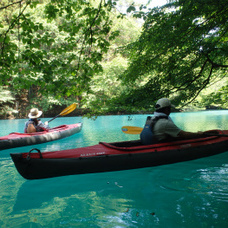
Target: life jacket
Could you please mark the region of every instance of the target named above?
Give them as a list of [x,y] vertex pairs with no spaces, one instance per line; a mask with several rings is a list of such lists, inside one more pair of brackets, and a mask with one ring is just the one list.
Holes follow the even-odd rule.
[[29,124],[33,124],[34,128],[35,126],[36,132],[39,132],[47,130],[46,128],[48,127],[46,126],[41,122],[40,122],[36,125],[35,121],[33,119],[29,119],[25,124],[24,133],[27,133],[27,129]]
[[153,118],[150,116],[148,116],[144,127],[140,135],[140,138],[143,145],[148,145],[153,144],[158,142],[158,141],[155,136],[154,137],[153,130],[154,126],[159,119],[168,119],[168,117],[166,116],[157,116]]

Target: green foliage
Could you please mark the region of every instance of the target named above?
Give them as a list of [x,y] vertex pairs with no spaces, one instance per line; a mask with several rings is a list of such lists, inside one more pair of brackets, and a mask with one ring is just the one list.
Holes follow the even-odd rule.
[[[186,103],[192,103],[200,94],[201,96],[194,104],[208,106],[222,101],[226,107],[227,89],[227,56],[228,50],[227,23],[228,15],[227,0],[184,0],[174,1],[162,7],[149,10],[143,5],[138,5],[133,1],[124,1],[123,7],[130,16],[126,16],[125,12],[119,13],[120,3],[112,0],[48,0],[38,1],[21,0],[13,2],[9,0],[3,0],[0,4],[0,86],[4,85],[16,98],[20,102],[26,102],[21,107],[31,107],[34,103],[46,111],[56,106],[68,105],[76,100],[83,108],[91,110],[91,114],[120,113],[143,111],[153,111],[153,104],[159,98],[164,96],[172,98],[175,104],[181,106]],[[216,91],[207,88],[222,79],[224,83],[218,87]],[[205,99],[208,95],[211,99]]]
[[227,58],[228,49],[227,36],[228,27],[227,23],[228,15],[227,0],[216,1],[210,0],[205,1],[199,0],[188,0],[186,1],[175,1],[160,8],[155,8],[146,14],[144,13],[146,20],[143,27],[143,31],[139,39],[134,43],[128,46],[127,49],[130,53],[131,63],[125,73],[121,78],[133,88],[127,97],[122,97],[125,104],[129,99],[134,100],[129,104],[140,107],[149,107],[159,98],[163,96],[167,97],[172,96],[177,105],[183,102],[193,101],[199,94],[202,90],[219,77],[224,78],[227,74],[228,63]]
[[0,82],[4,85],[10,85],[14,92],[19,93],[24,89],[32,89],[37,99],[42,99],[43,96],[51,96],[59,99],[62,97],[75,97],[80,96],[83,92],[88,90],[90,80],[93,75],[102,71],[101,63],[103,56],[109,50],[110,42],[119,34],[115,31],[110,31],[112,23],[110,19],[109,13],[112,8],[112,1],[108,4],[101,0],[99,3],[82,0],[78,1],[70,0],[51,0],[40,4],[34,5],[30,1],[26,2],[26,6],[18,4],[11,10],[12,16],[9,21],[9,26],[7,31],[7,24],[1,31],[1,54],[0,58],[2,68],[0,75],[3,80]]
[[15,99],[9,90],[5,89],[4,87],[0,86],[0,106],[1,106],[5,103],[12,103]]
[[11,93],[10,91],[5,88],[1,86],[0,87],[0,116],[5,115],[10,111],[14,111],[9,105],[13,103],[15,99]]
[[126,109],[122,104],[117,104],[119,97],[124,94],[128,91],[128,87],[122,84],[121,80],[119,80],[119,75],[123,74],[127,67],[128,63],[126,56],[128,55],[127,52],[123,52],[123,47],[136,40],[139,35],[141,30],[139,25],[137,21],[131,17],[120,19],[115,19],[112,28],[113,31],[119,31],[118,36],[111,43],[109,50],[105,56],[104,54],[104,60],[102,63],[103,72],[94,75],[90,83],[90,89],[83,95],[83,99],[81,101],[83,108],[88,108],[90,111],[90,115],[112,114],[119,113],[125,113],[133,110],[130,108]]
[[[110,113],[114,112],[113,109],[112,102],[111,104],[111,99],[115,99],[115,98],[120,96],[121,92],[123,92],[124,88],[120,86],[121,82],[118,79],[118,74],[123,73],[126,68],[127,64],[126,59],[120,56],[116,56],[116,58],[115,58],[110,61],[106,63],[103,63],[103,67],[104,71],[100,74],[94,76],[90,83],[90,89],[83,97],[82,103],[84,103],[84,108],[88,108],[89,107],[92,112],[97,115],[104,113]],[[117,111],[119,110],[115,110],[115,112]]]

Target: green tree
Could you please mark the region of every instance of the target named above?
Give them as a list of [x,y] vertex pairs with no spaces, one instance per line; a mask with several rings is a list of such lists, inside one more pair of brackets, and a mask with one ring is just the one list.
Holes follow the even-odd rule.
[[[64,102],[66,98],[75,99],[79,97],[83,92],[88,90],[90,78],[95,74],[102,71],[101,61],[104,54],[108,51],[111,42],[118,35],[118,31],[111,31],[112,20],[110,18],[110,12],[116,2],[110,1],[106,2],[103,0],[97,1],[75,0],[53,0],[35,1],[23,0],[12,3],[5,0],[0,7],[1,13],[0,48],[1,46],[0,62],[1,68],[0,75],[2,85],[7,85],[16,94],[21,94],[22,90],[27,90],[28,99],[30,103],[44,101],[44,97],[49,102],[53,101]],[[6,12],[7,17],[3,16]]]
[[129,44],[136,40],[139,36],[141,31],[141,27],[139,23],[135,18],[131,17],[118,17],[119,13],[118,11],[113,11],[112,21],[113,21],[112,31],[119,31],[119,35],[110,43],[110,47],[108,52],[104,56],[102,63],[101,62],[103,71],[93,76],[89,84],[90,88],[87,92],[83,94],[83,98],[82,102],[84,108],[90,108],[90,113],[97,115],[101,114],[114,113],[126,113],[127,111],[123,105],[117,105],[114,101],[118,99],[128,88],[119,80],[119,75],[123,74],[127,67],[128,63],[127,54],[122,50]]
[[[228,52],[228,4],[227,0],[177,0],[159,8],[155,8],[148,12],[134,12],[136,17],[143,16],[145,20],[143,27],[143,32],[137,41],[128,46],[126,50],[129,54],[131,63],[125,73],[121,77],[124,83],[128,83],[130,90],[121,97],[123,104],[128,104],[142,109],[151,107],[158,98],[164,96],[173,98],[175,104],[182,104],[188,102],[192,102],[199,94],[204,89],[214,81],[226,77],[227,73],[228,62],[227,58]],[[132,6],[128,11],[135,10]]]
[[10,91],[5,88],[1,86],[0,87],[0,116],[2,116],[6,117],[8,113],[8,115],[9,115],[14,112],[16,111],[14,110],[9,106],[13,103],[15,99],[11,93]]

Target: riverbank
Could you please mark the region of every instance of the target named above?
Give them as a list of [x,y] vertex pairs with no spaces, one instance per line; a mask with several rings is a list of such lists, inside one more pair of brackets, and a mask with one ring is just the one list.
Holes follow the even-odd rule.
[[[150,113],[153,114],[153,111],[151,110],[142,111],[134,112],[121,111],[117,112],[105,112],[101,114],[95,113],[88,109],[77,109],[71,113],[67,114],[66,118],[67,117],[77,117],[82,116],[90,118],[95,116],[99,116],[118,115],[135,115],[146,114]],[[7,115],[3,116],[0,115],[0,119],[6,119],[4,120],[11,119],[28,119],[28,118],[27,114],[22,116],[20,115],[19,117],[18,113],[8,113]],[[219,109],[213,108],[215,109],[209,108],[211,109],[196,109],[176,110],[172,111],[173,113],[184,112],[196,112],[205,111],[209,111],[228,110],[226,109]],[[64,108],[58,109],[57,111],[57,109],[49,111],[45,113],[40,117],[42,118],[52,118],[58,115]]]
[[[153,110],[146,110],[132,111],[132,112],[124,110],[118,111],[108,111],[103,110],[100,112],[94,112],[93,110],[87,109],[77,108],[72,112],[66,115],[69,117],[76,116],[82,116],[89,117],[98,116],[103,115],[101,116],[108,115],[126,115],[145,114],[152,113],[155,111]],[[28,117],[29,110],[20,110],[18,111],[14,110],[12,111],[8,111],[3,115],[0,114],[0,119],[27,119]],[[222,110],[226,110],[219,107],[211,106],[207,106],[209,107],[199,108],[196,107],[186,108],[182,110],[173,108],[172,112],[190,112],[205,111]],[[52,118],[60,113],[64,110],[65,106],[56,106],[52,109],[47,111],[43,111],[41,118]]]

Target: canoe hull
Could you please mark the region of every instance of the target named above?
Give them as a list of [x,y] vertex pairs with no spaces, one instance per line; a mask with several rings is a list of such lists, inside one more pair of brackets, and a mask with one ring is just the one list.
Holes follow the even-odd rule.
[[66,125],[62,125],[58,127],[52,129],[47,132],[40,132],[28,134],[26,133],[12,133],[8,136],[0,138],[0,150],[13,148],[18,147],[27,146],[31,145],[44,143],[68,137],[81,131],[82,127],[82,123],[76,123],[78,124]]
[[[162,151],[151,149],[151,153],[147,150],[137,151],[122,151],[114,154],[109,154],[104,151],[108,150],[104,145],[104,149],[101,145],[99,151],[103,149],[104,153],[98,156],[83,156],[72,158],[37,158],[35,159],[31,158],[27,159],[21,154],[11,154],[11,156],[19,173],[26,179],[39,179],[46,178],[69,175],[90,173],[114,171],[126,170],[140,168],[156,166],[180,162],[201,158],[210,156],[227,151],[228,147],[228,140],[222,140],[216,143],[208,144],[201,146],[188,147],[186,143],[183,149],[179,147]],[[76,154],[78,149],[71,149],[71,154],[74,150]],[[88,153],[87,148],[84,148],[84,154]],[[79,152],[82,153],[82,147]]]

